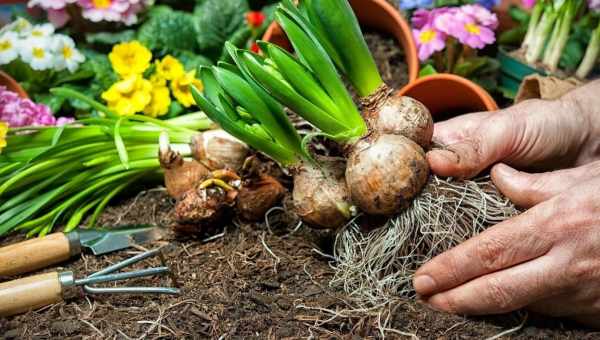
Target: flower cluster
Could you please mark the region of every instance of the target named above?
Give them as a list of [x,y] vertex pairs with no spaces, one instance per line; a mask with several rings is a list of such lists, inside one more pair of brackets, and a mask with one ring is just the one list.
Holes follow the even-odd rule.
[[[433,0],[398,0],[398,7],[403,10],[406,11],[421,9],[433,8],[436,2]],[[493,7],[498,6],[501,2],[501,0],[475,0],[474,3],[482,6],[488,9],[492,9]],[[536,1],[534,0],[525,0],[528,1]],[[466,2],[471,2],[470,0]]]
[[8,90],[4,86],[0,86],[0,123],[4,122],[12,127],[35,126],[41,126],[62,125],[71,123],[74,119],[61,117],[57,119],[53,116],[48,106],[41,104],[37,104],[29,99],[23,99],[13,92]]
[[191,91],[190,84],[202,89],[202,83],[196,77],[196,70],[186,72],[182,63],[171,55],[166,56],[160,60],[155,60],[155,69],[148,79],[144,78],[144,73],[151,67],[152,55],[148,49],[137,41],[132,41],[115,45],[109,55],[109,59],[114,70],[122,78],[102,94],[102,98],[107,102],[109,108],[122,116],[127,116],[142,112],[148,116],[157,117],[168,113],[171,102],[171,94],[184,107],[190,107],[194,102]]
[[54,33],[54,28],[51,24],[33,25],[23,18],[20,18],[3,28],[0,32],[0,65],[9,63],[19,58],[30,66],[33,70],[46,70],[51,69],[57,71],[67,69],[73,73],[86,58],[76,49],[74,41],[66,35]]
[[81,10],[82,17],[93,22],[107,21],[114,22],[121,22],[127,25],[131,25],[137,23],[138,19],[137,14],[151,4],[151,0],[29,0],[28,7],[39,7],[47,11],[48,18],[55,26],[60,27],[66,24],[71,19],[66,7],[71,4],[78,6]]
[[465,5],[460,7],[449,7],[437,8],[430,10],[420,9],[415,12],[412,19],[413,29],[413,34],[417,45],[419,57],[421,61],[427,60],[436,52],[442,51],[446,46],[447,38],[454,38],[464,45],[476,49],[481,49],[486,46],[495,42],[495,36],[494,31],[498,25],[497,15],[480,5]]

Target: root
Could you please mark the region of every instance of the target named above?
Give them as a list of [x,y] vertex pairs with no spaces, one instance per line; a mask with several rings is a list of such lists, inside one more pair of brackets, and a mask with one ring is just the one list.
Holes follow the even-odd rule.
[[423,190],[408,209],[401,214],[393,218],[382,227],[368,232],[363,231],[357,223],[351,223],[338,233],[334,248],[336,260],[335,275],[330,284],[342,288],[361,306],[371,306],[378,305],[397,297],[414,297],[415,293],[411,283],[414,272],[424,263],[435,256],[451,248],[491,226],[518,214],[518,210],[507,199],[502,196],[487,177],[472,180],[460,181],[432,176]]

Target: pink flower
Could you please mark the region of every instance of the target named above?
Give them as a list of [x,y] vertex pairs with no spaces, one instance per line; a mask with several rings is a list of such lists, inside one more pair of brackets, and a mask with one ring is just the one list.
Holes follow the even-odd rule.
[[495,35],[492,29],[481,24],[475,18],[459,9],[458,11],[445,13],[435,18],[434,27],[446,34],[455,38],[461,43],[476,49],[480,49],[495,42]]
[[30,0],[28,3],[28,7],[32,8],[38,6],[46,10],[52,9],[53,10],[60,10],[65,8],[69,3],[73,3],[78,0]]
[[590,9],[594,11],[600,12],[600,0],[589,0],[588,4]]
[[452,13],[456,11],[456,8],[442,7],[440,8],[435,8],[431,10],[421,9],[416,10],[413,14],[411,21],[412,21],[413,28],[421,29],[427,25],[432,26],[435,18],[445,13]]
[[417,46],[418,52],[418,56],[421,61],[424,61],[428,59],[436,52],[443,50],[445,47],[445,42],[446,38],[445,34],[437,30],[431,26],[427,25],[419,29],[413,29],[413,35]]
[[0,86],[0,121],[6,122],[10,127],[35,126],[46,126],[69,123],[73,120],[69,118],[65,118],[57,120],[52,114],[48,106],[41,104],[37,104],[30,100],[21,98],[15,93],[7,90],[6,87]]
[[48,9],[47,12],[47,16],[49,21],[57,28],[63,27],[70,20],[70,16],[67,11],[66,9],[61,9],[57,10],[53,9]]
[[529,9],[533,8],[535,6],[536,2],[536,0],[522,0],[522,4],[524,8]]
[[476,5],[465,5],[459,8],[462,12],[470,16],[482,25],[491,29],[494,30],[498,27],[498,20],[497,15],[484,7],[480,5],[474,4]]
[[78,2],[82,9],[82,16],[87,19],[94,22],[107,21],[118,22],[122,22],[128,25],[137,22],[137,13],[143,9],[146,1],[138,0],[79,0]]

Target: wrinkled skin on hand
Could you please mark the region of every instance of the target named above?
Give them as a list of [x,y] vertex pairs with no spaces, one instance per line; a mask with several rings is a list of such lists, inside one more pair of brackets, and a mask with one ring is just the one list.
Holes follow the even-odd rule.
[[505,110],[492,113],[474,113],[436,124],[434,131],[434,141],[447,146],[447,150],[432,150],[427,155],[432,171],[438,175],[469,178],[492,166],[491,170],[492,180],[507,197],[520,206],[528,209],[523,214],[499,224],[428,262],[417,271],[413,283],[418,294],[435,309],[462,314],[490,314],[507,312],[524,307],[546,315],[567,317],[593,327],[600,327],[600,220],[600,80],[567,94],[559,101],[529,101]]

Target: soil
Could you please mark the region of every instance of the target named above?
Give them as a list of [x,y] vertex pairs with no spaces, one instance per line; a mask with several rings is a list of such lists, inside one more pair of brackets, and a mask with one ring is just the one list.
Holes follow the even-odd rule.
[[[352,311],[347,297],[328,286],[332,271],[327,255],[331,241],[332,234],[301,227],[295,231],[277,223],[277,215],[270,217],[269,227],[264,223],[255,225],[234,223],[224,228],[210,241],[176,235],[167,228],[167,236],[162,240],[99,257],[87,254],[45,271],[70,270],[82,277],[147,249],[161,247],[182,291],[180,296],[85,295],[80,294],[60,303],[18,316],[0,319],[0,339],[47,339],[51,338],[82,339],[172,338],[289,339],[310,337],[354,339],[381,338],[377,311]],[[521,324],[525,313],[485,318],[468,318],[436,312],[413,300],[398,300],[388,310],[391,320],[384,334],[389,338],[402,338],[408,333],[422,339],[480,339],[494,336]],[[102,225],[151,224],[168,228],[173,225],[172,202],[163,189],[148,190],[107,209],[101,218]],[[509,336],[516,339],[600,339],[600,332],[595,333],[566,322],[544,319],[530,315],[524,326]],[[126,282],[130,285],[173,285],[168,277],[156,277]],[[22,235],[11,235],[0,243],[5,245],[22,240]],[[140,266],[159,266],[159,259],[150,259]]]

